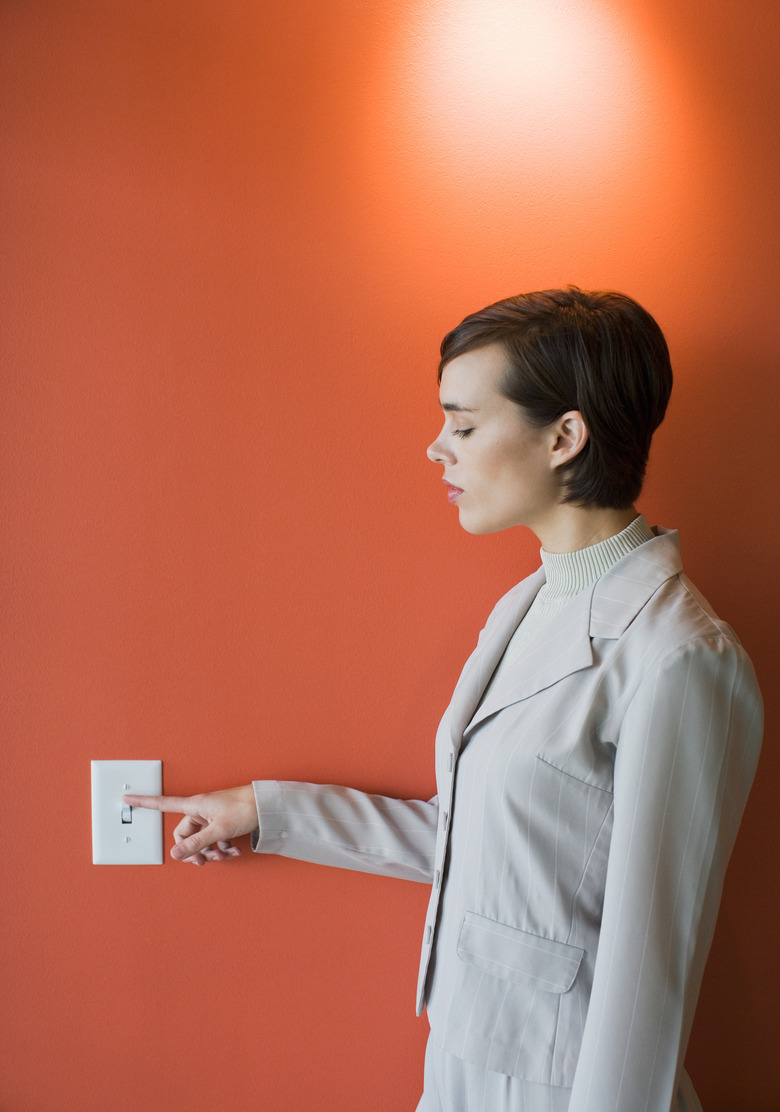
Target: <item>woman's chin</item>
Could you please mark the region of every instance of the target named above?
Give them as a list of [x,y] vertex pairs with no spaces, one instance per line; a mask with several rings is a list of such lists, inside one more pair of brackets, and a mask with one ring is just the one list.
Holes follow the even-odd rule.
[[463,530],[472,535],[479,536],[497,532],[502,530],[506,526],[492,522],[475,514],[470,514],[459,507],[459,524]]

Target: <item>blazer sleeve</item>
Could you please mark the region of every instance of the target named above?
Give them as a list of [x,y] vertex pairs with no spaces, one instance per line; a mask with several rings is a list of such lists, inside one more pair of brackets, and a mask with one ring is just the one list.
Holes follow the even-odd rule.
[[762,730],[762,702],[750,661],[737,641],[720,634],[683,644],[646,674],[625,712],[615,756],[614,817],[600,936],[591,997],[568,1112],[669,1112],[675,1097],[704,966],[711,941],[726,868],[756,766]]
[[351,788],[298,782],[255,781],[254,788],[260,828],[252,835],[252,849],[257,852],[272,853],[307,861],[428,883],[432,883],[438,816],[437,797],[428,801],[399,799],[364,793]]

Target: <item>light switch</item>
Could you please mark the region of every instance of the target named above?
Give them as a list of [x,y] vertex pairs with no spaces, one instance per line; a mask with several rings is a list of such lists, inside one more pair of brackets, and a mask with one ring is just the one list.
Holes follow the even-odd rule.
[[93,864],[163,864],[163,843],[162,816],[160,812],[130,806],[122,801],[122,794],[158,795],[162,793],[162,764],[160,760],[91,761],[92,793],[92,818]]

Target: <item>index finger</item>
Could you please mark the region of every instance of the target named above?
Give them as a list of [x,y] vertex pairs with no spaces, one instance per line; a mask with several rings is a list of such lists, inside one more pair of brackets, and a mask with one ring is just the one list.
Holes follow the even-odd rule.
[[184,814],[197,814],[197,808],[191,797],[162,796],[149,796],[126,794],[121,797],[124,802],[132,806],[166,812],[174,812]]

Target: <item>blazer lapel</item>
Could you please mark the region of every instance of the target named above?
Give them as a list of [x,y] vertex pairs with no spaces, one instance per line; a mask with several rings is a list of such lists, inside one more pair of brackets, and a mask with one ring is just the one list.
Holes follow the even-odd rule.
[[581,592],[565,606],[502,674],[480,706],[479,702],[513,632],[526,612],[543,581],[543,568],[535,575],[541,578],[520,612],[513,614],[514,622],[504,624],[483,648],[480,682],[458,709],[460,713],[452,719],[453,736],[458,729],[456,748],[460,747],[463,737],[483,721],[504,707],[528,698],[575,672],[591,666],[593,661],[592,637],[618,638],[662,583],[682,570],[677,532],[658,530],[658,535],[622,558],[599,579]]
[[507,667],[467,725],[466,730],[470,731],[486,718],[508,705],[528,698],[574,672],[591,666],[593,657],[589,632],[593,585],[583,590],[562,609],[511,665]]
[[504,598],[504,608],[493,616],[493,621],[488,624],[476,648],[466,663],[454,692],[450,705],[450,733],[453,746],[457,753],[461,745],[463,735],[477,707],[487,685],[513,634],[545,580],[543,568],[539,569],[519,584]]

